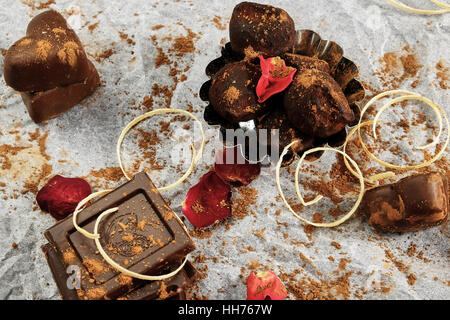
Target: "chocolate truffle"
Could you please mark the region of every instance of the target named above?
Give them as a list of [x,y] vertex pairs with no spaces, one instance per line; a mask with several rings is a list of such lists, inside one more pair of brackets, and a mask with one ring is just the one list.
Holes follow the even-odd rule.
[[213,76],[211,86],[209,90],[209,99],[215,111],[223,118],[233,123],[243,122],[253,119],[267,109],[267,103],[258,103],[258,99],[256,95],[256,86],[261,74],[258,66],[244,61],[227,64]]
[[299,70],[294,78],[294,80],[284,95],[284,100],[283,105],[290,121],[295,127],[305,134],[316,137],[325,138],[337,133],[341,130],[354,119],[354,114],[341,88],[331,76],[327,73],[315,68]]
[[261,54],[267,57],[271,57],[281,55],[282,53],[292,51],[295,40],[295,25],[293,20],[286,11],[268,5],[264,5],[250,2],[242,2],[234,8],[230,22],[229,29],[230,39],[232,50],[237,53],[253,58]]
[[4,65],[4,74],[5,82],[14,89],[20,92],[33,120],[39,122],[53,118],[66,111],[94,92],[100,83],[98,74],[94,66],[88,59],[81,43],[74,31],[69,27],[62,15],[52,9],[38,15],[32,19],[27,28],[26,36],[14,43],[6,53]]
[[398,232],[415,231],[424,229],[439,225],[445,222],[448,216],[448,203],[447,182],[444,176],[438,173],[432,173],[413,176],[405,178],[394,184],[378,187],[367,191],[364,196],[362,204],[363,211],[369,216],[369,224],[376,229],[382,232]]

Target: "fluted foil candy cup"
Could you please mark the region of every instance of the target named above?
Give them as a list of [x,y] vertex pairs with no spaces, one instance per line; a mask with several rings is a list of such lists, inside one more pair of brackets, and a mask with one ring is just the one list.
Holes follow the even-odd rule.
[[[293,161],[295,154],[301,155],[302,152],[317,147],[327,145],[333,147],[339,147],[343,145],[347,136],[348,128],[357,124],[360,114],[360,109],[357,103],[363,99],[365,95],[365,90],[361,83],[356,79],[360,73],[355,63],[344,57],[344,51],[337,43],[327,40],[322,40],[320,36],[313,30],[296,30],[296,39],[294,48],[292,53],[313,57],[326,61],[330,68],[330,74],[341,88],[349,104],[355,115],[355,120],[344,128],[339,132],[327,138],[307,137],[300,133],[289,135],[285,135],[283,140],[271,142],[269,138],[267,142],[269,149],[272,143],[279,143],[279,153],[281,153],[285,146],[294,140],[300,138],[302,142],[299,148],[285,157],[283,165],[287,165]],[[270,121],[272,112],[281,117],[285,117],[285,113],[282,107],[281,101],[274,99],[273,108],[264,114],[252,120],[250,125],[247,123],[234,124],[221,117],[214,109],[209,100],[209,89],[213,80],[210,79],[201,86],[200,93],[200,98],[209,104],[205,107],[204,118],[207,123],[212,126],[218,126],[222,134],[224,144],[229,145],[233,145],[237,143],[236,139],[227,140],[225,133],[226,129],[258,130],[258,128],[270,129]],[[210,62],[206,68],[206,74],[211,78],[224,66],[229,63],[244,60],[243,56],[238,55],[232,51],[230,43],[229,42],[221,48],[221,56]],[[288,131],[296,131],[292,126]],[[258,141],[260,144],[265,142]]]

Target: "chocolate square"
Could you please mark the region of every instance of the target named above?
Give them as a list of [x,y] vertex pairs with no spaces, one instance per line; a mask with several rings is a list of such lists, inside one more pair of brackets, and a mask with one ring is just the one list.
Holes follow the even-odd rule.
[[[118,211],[109,215],[101,222],[99,227],[100,241],[105,251],[111,258],[122,266],[134,272],[150,275],[157,275],[163,273],[174,266],[178,266],[188,253],[194,249],[194,245],[190,237],[176,218],[175,214],[165,202],[149,178],[146,173],[138,173],[133,179],[101,198],[78,214],[78,224],[91,233],[96,219],[105,210],[115,207],[119,207]],[[77,293],[83,298],[96,299],[100,298],[115,299],[122,296],[136,287],[140,281],[125,281],[127,277],[122,275],[107,263],[98,252],[93,240],[86,238],[75,229],[72,222],[72,216],[70,216],[47,230],[44,234],[57,251],[61,252],[65,265],[79,265],[81,272],[81,289]]]

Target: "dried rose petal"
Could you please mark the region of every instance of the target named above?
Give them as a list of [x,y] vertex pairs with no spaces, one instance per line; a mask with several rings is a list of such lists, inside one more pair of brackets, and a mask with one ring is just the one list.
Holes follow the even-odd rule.
[[221,149],[216,151],[215,170],[218,175],[224,180],[231,183],[237,182],[243,185],[247,185],[259,175],[261,170],[261,166],[259,163],[253,164],[249,163],[242,154],[241,148],[240,146],[236,146],[232,148],[227,148]]
[[214,223],[215,221],[223,219],[231,215],[231,208],[230,204],[231,194],[231,187],[226,183],[213,171],[206,173],[200,180],[199,183],[191,188],[188,192],[182,206],[182,212],[195,227],[205,227]]
[[256,89],[256,93],[258,97],[258,102],[261,103],[265,101],[273,95],[283,91],[290,85],[297,70],[295,68],[286,66],[284,60],[280,59],[279,57],[264,59],[263,56],[259,56],[261,69],[262,73],[261,77],[258,82]]
[[275,273],[268,271],[270,272],[257,272],[259,273],[252,272],[247,280],[247,300],[284,300],[287,296],[287,292],[284,286],[280,280]]
[[91,188],[87,182],[80,178],[65,178],[59,175],[57,175],[48,181],[48,182],[38,193],[36,199],[39,206],[42,210],[50,213],[56,220],[61,220],[74,211],[79,202],[91,194]]

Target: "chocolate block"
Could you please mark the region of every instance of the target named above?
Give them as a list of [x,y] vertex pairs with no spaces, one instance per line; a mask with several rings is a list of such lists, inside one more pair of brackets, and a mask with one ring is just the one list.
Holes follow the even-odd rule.
[[73,84],[63,87],[57,87],[46,91],[30,92],[22,92],[21,95],[31,117],[34,122],[39,123],[54,118],[67,111],[87,97],[91,95],[99,85],[100,81],[99,76],[96,69],[90,61],[88,61],[90,68],[88,77],[82,82]]
[[367,191],[364,196],[363,201],[362,208],[369,217],[369,224],[379,231],[386,232],[398,232],[415,231],[424,229],[439,225],[445,222],[448,216],[448,205],[447,182],[444,176],[438,173],[432,173],[413,176],[405,178],[394,184],[378,187]]
[[75,33],[67,24],[63,16],[54,10],[50,10],[40,14],[33,18],[29,24],[26,32],[26,36],[19,40],[10,47],[5,57],[4,66],[4,77],[7,84],[16,90],[25,92],[30,91],[45,91],[57,87],[66,86],[71,84],[84,82],[91,72],[87,56],[79,39]]
[[[182,300],[186,300],[186,291],[198,277],[198,273],[191,263],[187,262],[182,270],[173,277],[160,281],[141,281],[138,287],[125,295],[117,298],[121,300],[151,300],[155,299]],[[42,248],[61,296],[62,300],[79,300],[80,298],[75,289],[71,289],[67,286],[67,282],[69,275],[62,257],[51,244],[45,244]]]
[[[186,255],[194,249],[194,245],[190,237],[176,218],[174,213],[165,202],[149,178],[146,173],[139,173],[131,180],[105,196],[101,198],[78,214],[78,224],[89,232],[93,232],[93,227],[96,219],[101,213],[110,208],[119,207],[118,211],[106,217],[99,226],[100,242],[108,255],[122,266],[134,272],[150,275],[157,275],[174,266],[179,266]],[[94,241],[83,236],[74,227],[72,221],[72,215],[48,229],[44,234],[49,241],[62,256],[65,265],[77,265],[81,271],[81,289],[77,292],[81,299],[115,299],[124,295],[140,285],[141,281],[120,274],[99,255]]]

